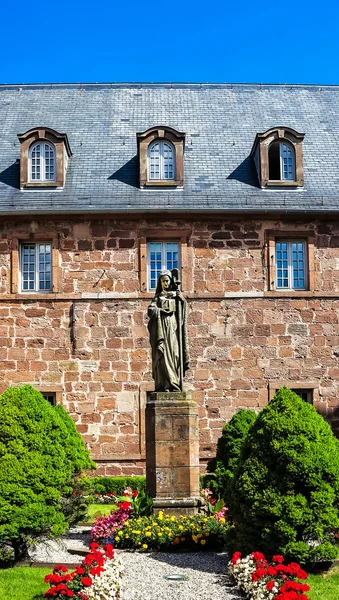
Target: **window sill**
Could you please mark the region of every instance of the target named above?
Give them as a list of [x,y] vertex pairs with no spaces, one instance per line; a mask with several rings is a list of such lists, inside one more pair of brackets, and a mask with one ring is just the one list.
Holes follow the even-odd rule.
[[59,182],[54,182],[50,181],[52,182],[31,182],[25,183],[22,189],[31,188],[37,188],[35,189],[44,188],[51,188],[62,187],[62,184]]
[[142,184],[143,186],[148,187],[176,187],[181,186],[183,185],[183,181],[175,180],[169,181],[171,180],[168,180],[164,181],[147,181]]
[[279,187],[294,188],[301,187],[305,184],[304,183],[303,181],[288,181],[290,180],[283,181],[275,180],[277,181],[269,180],[271,181],[263,182],[263,187]]

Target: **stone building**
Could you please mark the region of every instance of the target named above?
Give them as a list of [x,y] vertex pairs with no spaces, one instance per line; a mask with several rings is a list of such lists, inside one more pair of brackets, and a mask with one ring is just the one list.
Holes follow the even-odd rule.
[[30,382],[52,402],[61,402],[73,417],[103,475],[143,473],[145,461],[145,402],[153,387],[147,326],[147,311],[158,269],[180,267],[183,291],[190,305],[189,330],[191,365],[185,384],[199,404],[201,467],[212,454],[223,424],[241,407],[261,408],[282,384],[298,391],[339,430],[339,319],[339,174],[339,87],[313,86],[174,84],[0,85],[0,389]]

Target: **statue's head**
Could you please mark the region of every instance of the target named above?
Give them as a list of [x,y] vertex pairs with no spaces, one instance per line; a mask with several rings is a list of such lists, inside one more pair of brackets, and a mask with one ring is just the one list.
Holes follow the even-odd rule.
[[160,294],[163,291],[168,291],[173,290],[175,289],[172,275],[171,271],[167,270],[164,270],[159,273],[156,290],[156,294]]

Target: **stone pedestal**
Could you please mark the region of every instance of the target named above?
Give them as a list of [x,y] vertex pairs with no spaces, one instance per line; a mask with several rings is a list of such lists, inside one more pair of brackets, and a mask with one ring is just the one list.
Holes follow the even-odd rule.
[[146,407],[146,484],[148,493],[153,497],[155,511],[162,510],[167,513],[174,514],[191,514],[195,512],[200,504],[199,493],[199,448],[198,411],[196,403],[192,400],[190,392],[153,392],[148,399]]

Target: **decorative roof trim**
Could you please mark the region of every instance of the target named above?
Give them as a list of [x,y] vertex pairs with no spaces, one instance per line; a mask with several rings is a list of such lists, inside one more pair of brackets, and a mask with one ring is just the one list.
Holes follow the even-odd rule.
[[29,138],[37,134],[38,138],[47,139],[46,133],[50,134],[52,137],[56,138],[56,140],[64,143],[68,156],[72,156],[72,153],[68,139],[67,133],[60,133],[53,129],[48,127],[35,127],[28,130],[22,134],[17,134],[17,136],[21,143],[22,143]]

